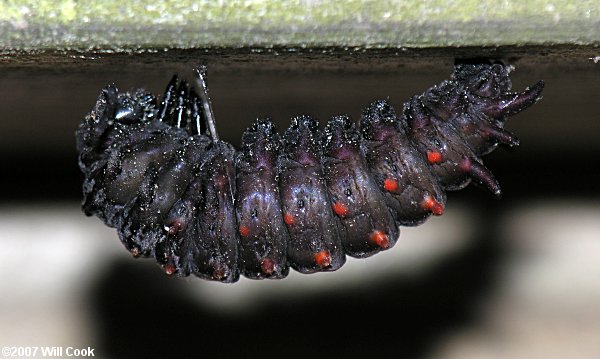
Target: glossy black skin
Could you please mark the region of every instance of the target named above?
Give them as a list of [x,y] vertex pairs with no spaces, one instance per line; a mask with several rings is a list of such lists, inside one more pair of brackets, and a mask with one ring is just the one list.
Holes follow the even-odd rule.
[[[353,122],[346,116],[339,116],[329,121],[323,133],[323,147],[322,168],[332,204],[338,203],[348,210],[346,214],[337,216],[340,222],[339,230],[343,247],[347,255],[360,258],[370,256],[384,249],[391,248],[395,243],[400,233],[397,224],[385,203],[385,198],[367,165],[362,144],[362,139]],[[383,248],[370,240],[365,240],[375,231],[381,231],[387,234],[388,240],[388,246]]]
[[[290,237],[283,219],[279,186],[279,175],[278,162],[282,146],[280,139],[272,123],[268,121],[258,120],[242,135],[243,150],[238,153],[236,163],[236,211],[239,228],[247,228],[248,232],[245,236],[241,235],[239,247],[240,255],[240,265],[243,275],[251,279],[272,278],[283,278],[289,274],[289,265],[287,259],[287,250]],[[272,271],[266,273],[261,269],[272,264]]]
[[321,132],[318,121],[308,116],[296,117],[280,139],[271,121],[258,119],[244,134],[242,149],[237,151],[211,134],[201,98],[185,81],[171,80],[160,103],[151,95],[141,90],[121,94],[113,85],[103,89],[94,108],[76,131],[80,168],[85,175],[83,210],[88,215],[97,215],[108,225],[116,228],[123,243],[134,256],[154,257],[167,273],[182,276],[192,275],[223,282],[236,282],[241,275],[254,279],[278,279],[287,276],[290,267],[302,273],[336,270],[344,264],[346,255],[363,258],[390,248],[397,242],[400,225],[417,225],[433,214],[442,214],[446,199],[445,191],[461,189],[473,180],[500,196],[500,186],[480,159],[499,144],[517,146],[517,138],[502,128],[506,119],[539,101],[543,85],[541,81],[520,93],[510,93],[509,68],[498,64],[465,65],[456,65],[453,77],[410,99],[398,115],[387,101],[379,100],[366,107],[357,126],[346,116],[333,117]]
[[423,156],[414,145],[406,132],[407,126],[405,118],[397,118],[395,111],[386,101],[381,100],[373,103],[365,109],[360,122],[366,150],[365,154],[368,165],[377,183],[382,183],[387,179],[392,179],[398,183],[398,190],[383,190],[386,203],[393,213],[398,224],[409,226],[420,224],[432,214],[429,210],[422,207],[422,203],[427,197],[432,197],[441,204],[445,205],[445,194],[436,177],[432,175],[429,166]]
[[[345,263],[345,256],[341,243],[337,221],[333,213],[321,167],[320,135],[317,121],[307,116],[293,119],[290,127],[286,130],[283,138],[284,150],[280,158],[280,188],[282,204],[282,212],[286,215],[291,216],[293,223],[288,224],[287,228],[290,235],[290,241],[288,245],[288,259],[292,268],[303,273],[311,273],[323,270],[334,270],[339,268]],[[331,264],[324,267],[315,262],[315,255],[321,251],[327,251],[331,257]]]

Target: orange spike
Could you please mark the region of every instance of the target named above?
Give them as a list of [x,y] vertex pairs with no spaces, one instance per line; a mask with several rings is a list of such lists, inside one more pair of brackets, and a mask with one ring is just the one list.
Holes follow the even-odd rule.
[[386,178],[384,181],[384,188],[386,191],[393,192],[397,191],[399,186],[398,185],[398,181],[394,179],[390,178]]
[[384,232],[379,230],[376,230],[372,232],[370,236],[370,240],[382,248],[385,249],[389,247],[389,240],[387,236]]
[[422,207],[427,210],[430,210],[433,214],[438,216],[443,214],[444,212],[444,208],[442,204],[434,199],[434,198],[430,196],[426,196],[422,204]]
[[427,154],[427,159],[430,164],[436,164],[441,162],[442,160],[442,155],[440,152],[436,151],[428,151]]
[[331,257],[329,251],[325,250],[323,250],[318,252],[313,256],[317,265],[323,268],[331,265]]
[[239,232],[242,237],[248,237],[246,236],[250,235],[250,228],[244,225],[243,225],[239,227]]
[[345,217],[348,213],[348,207],[346,206],[342,203],[338,202],[334,202],[332,205],[334,213],[340,217]]
[[264,257],[260,262],[261,270],[264,274],[269,275],[271,275],[275,270],[275,262],[271,259],[267,257]]
[[284,222],[289,226],[293,225],[295,221],[293,215],[286,213],[284,216]]

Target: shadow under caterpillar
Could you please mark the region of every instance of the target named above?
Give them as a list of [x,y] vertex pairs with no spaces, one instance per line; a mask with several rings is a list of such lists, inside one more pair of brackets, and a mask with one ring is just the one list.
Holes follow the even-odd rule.
[[77,129],[77,143],[80,167],[85,176],[83,210],[88,215],[97,215],[108,225],[116,228],[123,243],[134,256],[154,257],[169,275],[190,275],[225,282],[237,282],[240,274],[253,279],[279,279],[288,275],[290,267],[302,273],[336,270],[344,264],[346,255],[363,258],[394,246],[401,225],[417,225],[432,215],[443,215],[446,198],[445,191],[462,189],[472,180],[500,196],[500,187],[493,175],[482,163],[481,157],[499,145],[516,146],[519,140],[503,128],[504,120],[539,101],[544,84],[542,80],[520,93],[511,92],[510,67],[499,64],[458,64],[449,79],[412,98],[398,115],[386,100],[375,101],[365,108],[357,125],[347,116],[332,117],[321,132],[317,119],[307,116],[296,117],[281,137],[270,120],[257,120],[244,132],[240,151],[219,139],[205,81],[206,67],[196,69],[195,87],[173,76],[161,100],[143,90],[121,93],[112,85],[103,89],[93,109]]

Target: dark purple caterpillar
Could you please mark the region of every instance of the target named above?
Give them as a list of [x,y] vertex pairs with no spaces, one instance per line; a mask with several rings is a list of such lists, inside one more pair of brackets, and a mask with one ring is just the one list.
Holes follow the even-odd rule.
[[169,275],[193,275],[223,282],[236,282],[240,274],[255,279],[287,277],[289,266],[302,273],[336,270],[344,264],[346,255],[363,258],[392,247],[398,238],[400,225],[418,225],[431,214],[442,215],[445,204],[445,191],[462,189],[472,180],[500,196],[500,185],[479,158],[492,151],[498,144],[517,146],[518,139],[502,127],[507,117],[519,113],[539,100],[544,85],[542,81],[520,93],[511,93],[510,68],[499,64],[456,64],[452,77],[410,100],[399,115],[386,100],[375,101],[364,110],[358,126],[346,116],[333,117],[321,132],[317,120],[307,116],[296,117],[281,138],[269,120],[258,120],[244,133],[242,149],[238,151],[218,138],[204,78],[205,68],[196,69],[196,89],[173,76],[160,103],[154,95],[138,90],[132,93],[121,93],[113,86],[105,87],[94,108],[79,127],[77,134],[80,167],[85,175],[83,209],[87,215],[97,214],[108,226],[117,228],[122,242],[134,256],[153,256]]

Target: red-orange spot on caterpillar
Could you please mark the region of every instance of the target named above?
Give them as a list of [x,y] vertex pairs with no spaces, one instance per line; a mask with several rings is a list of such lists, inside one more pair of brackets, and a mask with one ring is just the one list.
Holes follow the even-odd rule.
[[334,213],[340,217],[343,217],[347,215],[348,213],[348,207],[343,204],[339,202],[334,202],[332,205],[332,206]]
[[379,230],[376,230],[372,232],[370,236],[370,240],[382,248],[385,249],[389,247],[389,240],[387,236],[384,232]]
[[242,237],[246,237],[250,235],[250,228],[244,225],[243,225],[239,227],[239,232]]
[[165,272],[168,276],[172,276],[176,272],[176,268],[174,264],[170,261],[165,265],[164,270],[165,268]]
[[428,151],[427,154],[427,159],[430,164],[436,164],[441,162],[442,160],[442,155],[440,152],[436,151]]
[[329,251],[325,250],[324,250],[317,252],[314,256],[315,261],[318,266],[323,268],[331,265],[331,257]]
[[398,185],[398,181],[394,179],[390,178],[386,178],[384,181],[384,188],[386,191],[393,192],[397,191],[399,186]]
[[294,218],[292,214],[286,213],[284,216],[284,222],[289,226],[293,225],[294,223]]
[[427,210],[430,210],[433,214],[438,216],[443,214],[444,213],[444,209],[443,205],[430,196],[427,196],[423,202],[422,207]]
[[263,258],[260,262],[261,270],[264,274],[269,275],[271,275],[275,270],[275,262],[271,259],[267,257]]

